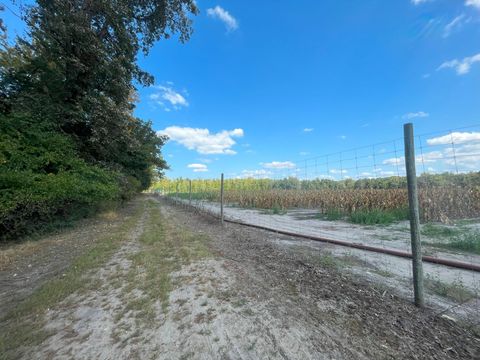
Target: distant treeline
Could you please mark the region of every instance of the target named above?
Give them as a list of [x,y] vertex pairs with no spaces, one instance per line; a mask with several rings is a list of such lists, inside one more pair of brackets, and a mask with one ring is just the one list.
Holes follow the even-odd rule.
[[[224,183],[225,190],[265,190],[270,189],[287,190],[291,190],[358,189],[397,189],[406,188],[407,182],[405,177],[392,176],[394,177],[372,178],[367,178],[355,180],[351,179],[339,180],[323,179],[301,180],[294,177],[290,177],[282,179],[256,179],[252,178],[238,179],[226,179]],[[417,178],[419,187],[438,187],[449,186],[472,187],[480,187],[480,172],[471,172],[473,173],[457,174],[448,173],[438,174],[423,174]],[[190,180],[183,178],[171,179],[165,178],[153,183],[152,190],[168,193],[180,192],[184,193],[189,191]],[[196,179],[192,181],[192,192],[199,192],[218,191],[220,188],[220,179]]]
[[157,40],[177,34],[181,42],[188,40],[192,30],[189,14],[197,14],[195,0],[144,1],[140,0],[49,0],[38,0],[32,5],[23,7],[22,17],[26,26],[27,34],[24,38],[8,39],[6,25],[0,20],[0,240],[11,240],[51,225],[89,214],[109,203],[117,203],[150,186],[152,180],[168,166],[159,152],[167,138],[157,136],[150,123],[132,115],[137,97],[134,84],[150,86],[154,83],[153,77],[138,67],[136,61],[139,50],[145,54]]

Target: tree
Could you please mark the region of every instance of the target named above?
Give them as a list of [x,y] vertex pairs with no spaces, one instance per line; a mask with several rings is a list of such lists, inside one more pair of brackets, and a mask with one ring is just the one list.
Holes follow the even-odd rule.
[[[192,35],[192,21],[189,16],[199,13],[194,0],[38,0],[22,14],[28,29],[27,38],[18,38],[13,46],[6,41],[4,23],[0,23],[0,230],[6,232],[21,228],[29,217],[40,219],[46,214],[55,215],[58,209],[65,209],[81,203],[91,205],[103,200],[121,197],[149,187],[153,175],[162,173],[167,167],[160,151],[167,138],[157,136],[150,123],[137,118],[133,114],[135,103],[135,85],[152,85],[154,78],[138,66],[137,57],[140,52],[146,54],[156,41],[176,36],[183,43]],[[99,190],[85,193],[86,188]]]
[[[147,53],[155,41],[177,34],[181,42],[188,40],[192,32],[190,14],[197,14],[198,10],[193,0],[38,0],[37,5],[29,8],[24,17],[29,29],[29,40],[19,39],[15,47],[2,51],[2,64],[0,90],[2,101],[1,108],[13,111],[29,111],[34,121],[48,122],[59,131],[73,137],[81,156],[88,161],[114,166],[128,163],[125,159],[119,160],[119,152],[134,154],[140,147],[136,144],[145,138],[134,139],[136,135],[145,135],[144,123],[132,116],[133,103],[131,97],[135,82],[141,85],[151,85],[154,77],[139,68],[136,61],[139,52]],[[152,147],[161,148],[165,139],[149,136]],[[158,158],[152,165],[165,166],[165,162]],[[140,127],[134,131],[131,127]]]

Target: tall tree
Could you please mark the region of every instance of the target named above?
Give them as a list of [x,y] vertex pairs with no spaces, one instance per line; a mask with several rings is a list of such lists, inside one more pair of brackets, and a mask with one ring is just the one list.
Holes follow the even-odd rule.
[[[198,10],[193,0],[38,0],[36,5],[29,8],[24,17],[29,29],[29,38],[25,40],[20,39],[15,47],[2,52],[2,69],[0,75],[1,109],[28,110],[35,121],[47,121],[58,130],[71,136],[75,141],[82,157],[89,161],[113,165],[125,165],[123,153],[138,151],[139,147],[134,144],[143,139],[134,139],[141,134],[145,135],[145,125],[131,115],[134,104],[131,100],[134,84],[149,85],[153,84],[153,77],[138,66],[136,60],[139,52],[147,53],[155,41],[177,34],[181,42],[188,40],[192,32],[190,14],[197,14]],[[147,138],[155,142],[154,147],[160,148],[165,139],[153,137],[151,133]],[[158,160],[152,165],[165,166],[165,162]]]

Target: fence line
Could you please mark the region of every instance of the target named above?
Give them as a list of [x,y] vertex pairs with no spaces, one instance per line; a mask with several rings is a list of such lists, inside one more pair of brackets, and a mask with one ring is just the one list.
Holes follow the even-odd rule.
[[[345,151],[305,159],[300,163],[285,162],[265,163],[262,169],[223,176],[219,179],[191,179],[162,180],[157,185],[157,189],[177,204],[211,215],[228,223],[236,223],[310,240],[321,240],[340,247],[327,248],[335,258],[348,260],[354,258],[361,259],[363,275],[384,277],[399,283],[406,292],[411,291],[413,278],[423,278],[404,260],[412,258],[409,225],[407,171],[405,137]],[[480,257],[480,129],[479,125],[468,127],[468,132],[457,129],[446,132],[418,134],[412,139],[417,154],[412,157],[417,175],[420,224],[416,234],[422,236],[423,254],[416,259],[425,267],[425,286],[428,302],[446,302],[448,311],[469,312],[479,319]],[[417,305],[423,305],[416,294]],[[354,272],[357,267],[348,265]],[[324,256],[319,249],[318,256]]]

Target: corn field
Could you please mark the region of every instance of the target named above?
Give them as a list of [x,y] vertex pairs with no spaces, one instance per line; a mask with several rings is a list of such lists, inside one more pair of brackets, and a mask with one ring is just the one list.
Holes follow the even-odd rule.
[[[272,208],[289,209],[299,208],[316,209],[322,214],[332,210],[338,211],[346,215],[359,211],[382,210],[400,210],[408,208],[408,196],[406,188],[377,189],[326,189],[314,190],[292,189],[273,189],[271,180],[265,179],[260,180],[248,179],[240,180],[226,180],[225,185],[225,203],[232,205],[247,208],[272,209]],[[480,187],[475,185],[458,186],[454,185],[443,186],[419,186],[419,199],[422,222],[440,222],[447,223],[451,220],[475,218],[480,217]],[[220,201],[220,180],[194,180],[192,184],[192,198],[211,201]],[[188,196],[189,190],[189,180],[179,180],[171,181],[164,178],[163,184],[157,183],[155,189],[168,194],[177,194],[184,197]]]

